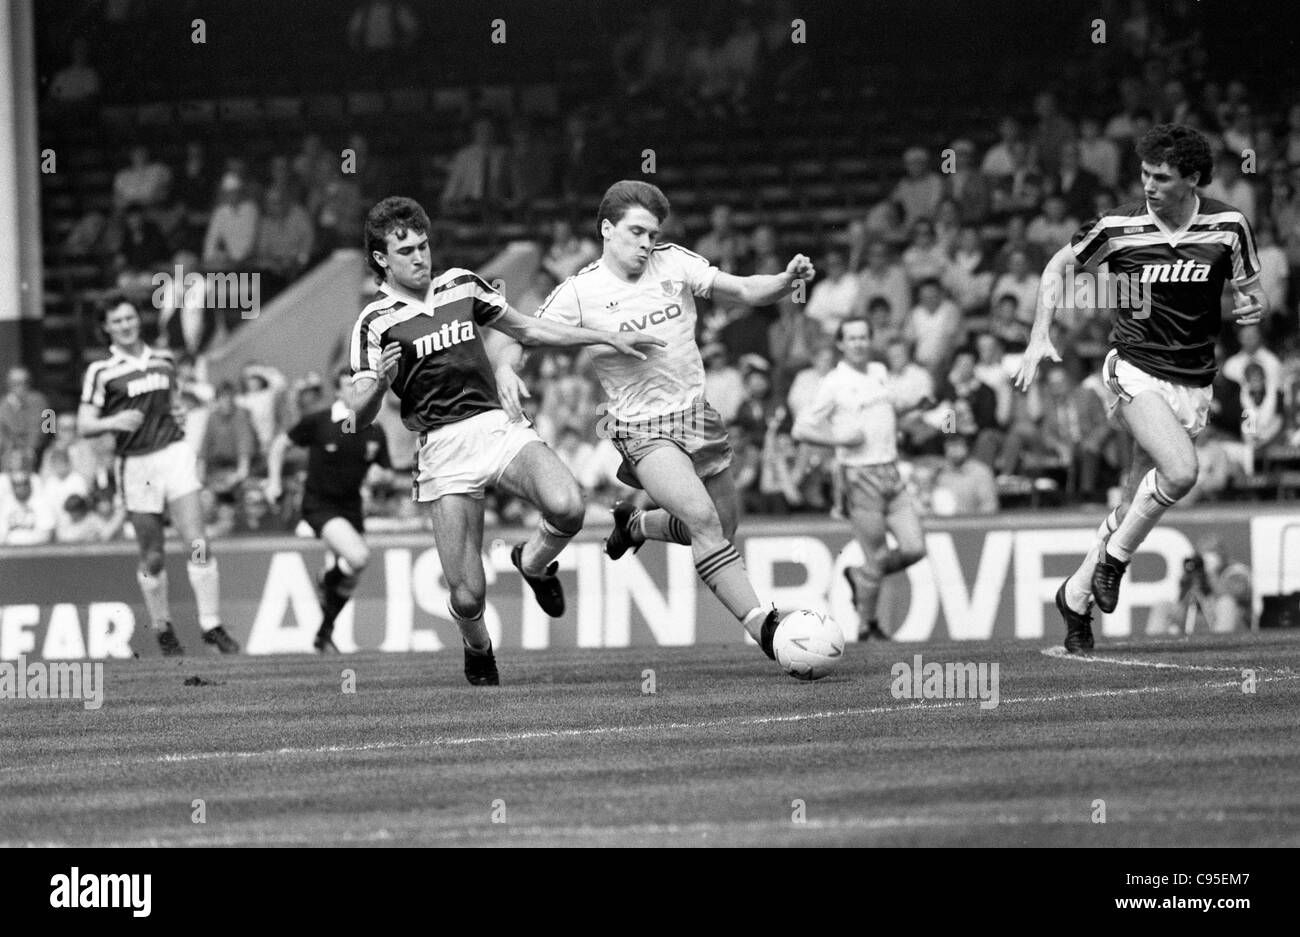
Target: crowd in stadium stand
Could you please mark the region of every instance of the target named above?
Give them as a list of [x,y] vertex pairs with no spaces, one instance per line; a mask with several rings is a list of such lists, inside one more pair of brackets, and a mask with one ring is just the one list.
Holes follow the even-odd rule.
[[[967,130],[941,153],[917,145],[904,149],[890,194],[817,244],[787,243],[769,219],[742,228],[729,204],[713,204],[707,232],[689,239],[673,218],[663,233],[737,274],[779,272],[796,251],[813,255],[819,275],[804,303],[787,299],[766,310],[700,301],[700,335],[708,398],[730,424],[737,482],[748,512],[834,512],[838,496],[830,451],[792,441],[791,423],[835,361],[835,327],[848,316],[866,315],[898,396],[912,407],[899,420],[900,452],[918,504],[933,514],[991,513],[1015,499],[1069,504],[1111,500],[1128,439],[1107,422],[1097,367],[1106,349],[1110,312],[1079,308],[1059,314],[1051,338],[1065,360],[1049,367],[1027,395],[1010,385],[1033,318],[1043,264],[1088,218],[1142,196],[1133,141],[1158,122],[1179,121],[1201,129],[1218,152],[1213,181],[1204,192],[1242,209],[1254,224],[1271,316],[1221,352],[1210,428],[1197,440],[1202,476],[1188,503],[1246,483],[1262,465],[1294,460],[1300,441],[1300,334],[1293,278],[1300,274],[1300,104],[1283,113],[1260,112],[1244,83],[1206,81],[1196,42],[1137,12],[1122,28],[1134,73],[1118,82],[1118,99],[1067,108],[1049,91],[1026,98],[1026,113]],[[111,285],[142,290],[153,272],[172,265],[260,271],[272,284],[286,284],[335,246],[359,246],[365,207],[389,190],[383,159],[358,135],[330,142],[309,134],[296,153],[277,153],[255,165],[238,156],[214,161],[200,142],[188,145],[182,165],[166,166],[135,146],[112,182],[112,212],[87,212],[67,236],[66,253],[102,262]],[[162,312],[159,341],[180,352],[187,435],[201,454],[208,518],[215,534],[284,531],[293,528],[293,481],[304,454],[288,449],[284,498],[265,496],[266,458],[298,415],[333,400],[333,375],[288,375],[250,364],[238,386],[207,384],[202,355],[240,323],[178,296]],[[0,544],[100,541],[129,535],[129,523],[115,506],[111,440],[76,438],[73,413],[53,414],[25,368],[13,368],[0,407]],[[759,96],[798,80],[801,63],[788,44],[788,15],[777,30],[741,16],[726,35],[687,32],[664,10],[643,14],[612,48],[619,106],[653,109],[663,95],[688,104],[703,120],[748,111]],[[595,105],[547,127],[526,118],[468,115],[464,146],[452,154],[443,190],[425,202],[434,213],[486,214],[546,196],[570,205],[611,181],[590,178],[586,155],[603,144]],[[570,466],[598,515],[616,498],[637,496],[616,478],[620,456],[597,432],[602,395],[586,355],[552,350],[529,357],[530,410],[541,434]],[[574,211],[533,219],[543,261],[513,303],[530,315],[555,285],[600,255],[588,218]],[[390,399],[381,414],[396,471],[375,474],[365,496],[374,527],[419,525],[406,480],[416,446]],[[384,4],[362,3],[349,29],[352,43],[378,51],[408,44],[418,26]],[[95,96],[99,81],[76,45],[56,93],[69,101]],[[489,521],[530,521],[521,505],[499,498]],[[342,144],[356,154],[355,173],[338,171]]]

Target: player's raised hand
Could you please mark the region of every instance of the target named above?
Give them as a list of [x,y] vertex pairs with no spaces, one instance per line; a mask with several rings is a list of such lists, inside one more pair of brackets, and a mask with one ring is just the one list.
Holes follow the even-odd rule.
[[631,356],[641,360],[646,360],[646,355],[637,349],[643,347],[664,347],[667,343],[660,338],[641,332],[630,331],[626,333],[620,332],[610,334],[607,344],[622,354]]
[[378,371],[389,384],[395,378],[402,351],[400,343],[396,342],[391,342],[382,349]]
[[794,279],[806,281],[812,281],[815,276],[815,268],[810,258],[802,254],[798,254],[787,264],[786,273]]
[[1014,378],[1014,387],[1023,392],[1027,391],[1034,383],[1039,365],[1044,358],[1057,362],[1061,361],[1061,357],[1047,337],[1032,337],[1023,355],[1020,366]]
[[525,384],[513,368],[508,365],[504,365],[496,371],[496,380],[499,399],[510,421],[518,421],[524,419],[522,400],[532,397]]
[[1234,302],[1231,315],[1234,324],[1240,326],[1257,324],[1262,321],[1266,308],[1265,304],[1257,293],[1247,293],[1239,289],[1236,284],[1232,284]]

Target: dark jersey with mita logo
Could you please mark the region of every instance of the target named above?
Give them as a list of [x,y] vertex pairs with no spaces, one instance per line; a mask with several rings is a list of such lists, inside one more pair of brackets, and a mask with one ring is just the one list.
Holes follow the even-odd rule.
[[136,432],[115,432],[116,454],[120,457],[146,454],[157,451],[183,438],[184,434],[171,412],[176,370],[171,352],[147,347],[138,359],[117,346],[112,346],[108,358],[91,364],[86,373],[80,402],[98,407],[102,416],[110,416],[129,409],[141,410],[145,418]]
[[353,413],[337,401],[333,406],[306,415],[286,433],[293,444],[309,448],[307,473],[304,489],[304,503],[324,503],[340,506],[361,505],[360,487],[371,464],[391,468],[385,433],[377,423],[357,430]]
[[1186,227],[1172,232],[1154,217],[1143,200],[1121,206],[1081,227],[1070,242],[1079,264],[1093,266],[1106,262],[1111,276],[1137,288],[1118,292],[1127,297],[1116,304],[1110,341],[1119,356],[1152,376],[1178,384],[1202,387],[1211,385],[1216,373],[1214,350],[1221,328],[1221,298],[1226,281],[1244,285],[1260,274],[1253,232],[1243,213],[1220,201],[1200,197]]
[[364,308],[351,335],[350,365],[353,375],[377,376],[382,349],[393,341],[401,344],[401,354],[392,388],[401,401],[401,417],[407,429],[423,433],[500,407],[494,375],[478,329],[505,313],[507,306],[503,296],[467,269],[452,268],[432,281],[424,303],[396,294],[384,283],[376,299]]

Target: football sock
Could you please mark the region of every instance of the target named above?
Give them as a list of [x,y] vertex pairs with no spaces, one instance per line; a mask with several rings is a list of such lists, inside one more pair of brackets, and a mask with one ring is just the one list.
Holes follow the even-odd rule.
[[165,569],[156,574],[151,574],[144,570],[137,568],[137,580],[141,590],[146,608],[149,614],[152,626],[156,630],[164,630],[170,620],[168,593],[168,577]]
[[350,567],[340,558],[337,565],[328,569],[323,578],[324,603],[322,605],[323,618],[320,630],[327,632],[331,631],[335,620],[352,595],[359,580],[359,574],[348,571]]
[[484,623],[482,612],[472,618],[462,616],[449,602],[448,609],[451,616],[458,626],[465,644],[475,650],[486,650],[491,644],[491,640]]
[[875,619],[877,610],[882,577],[880,565],[865,563],[849,574],[853,577],[859,615],[861,623],[866,624]]
[[749,580],[740,555],[731,543],[725,541],[722,546],[707,550],[697,546],[695,550],[695,566],[700,577],[728,610],[742,623],[761,604]]
[[578,531],[565,532],[543,517],[534,533],[525,544],[521,556],[521,565],[524,572],[531,576],[539,576],[544,574],[547,567],[559,554]]
[[653,540],[684,545],[691,545],[691,536],[685,524],[664,510],[656,509],[648,511],[639,511],[634,517],[630,525],[633,541],[639,543],[649,540]]
[[1095,540],[1081,564],[1067,580],[1065,590],[1065,602],[1070,609],[1081,614],[1086,612],[1093,600],[1091,583],[1094,570],[1101,558],[1102,550],[1107,538],[1114,533],[1120,522],[1118,516],[1119,509],[1117,507],[1107,515],[1098,529]]
[[1163,515],[1176,501],[1161,490],[1158,482],[1156,469],[1151,469],[1139,483],[1131,505],[1106,547],[1109,557],[1122,563],[1127,563],[1149,533],[1156,526]]
[[761,644],[761,628],[771,609],[756,607],[748,612],[742,619],[743,626],[747,633],[757,642]]
[[203,563],[187,562],[188,577],[195,597],[200,627],[204,631],[208,631],[220,626],[219,601],[220,590],[218,566],[215,557],[210,557]]

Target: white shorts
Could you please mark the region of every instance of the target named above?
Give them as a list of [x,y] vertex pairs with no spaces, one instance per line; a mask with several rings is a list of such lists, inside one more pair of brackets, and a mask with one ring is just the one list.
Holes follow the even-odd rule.
[[177,441],[159,450],[144,455],[128,455],[121,459],[120,475],[125,507],[128,512],[147,514],[162,514],[165,504],[200,490],[202,486],[198,478],[194,450],[185,442]]
[[430,502],[451,494],[467,494],[482,500],[487,487],[497,485],[506,469],[523,447],[543,440],[527,422],[511,422],[503,410],[493,410],[420,434],[420,445],[414,472],[413,499],[418,502]]
[[1119,357],[1116,349],[1112,349],[1105,358],[1103,365],[1103,383],[1106,389],[1107,413],[1112,423],[1117,423],[1119,403],[1131,401],[1137,394],[1147,391],[1155,392],[1166,402],[1191,438],[1195,439],[1204,429],[1207,424],[1213,393],[1212,387],[1197,387],[1173,383],[1153,376]]

